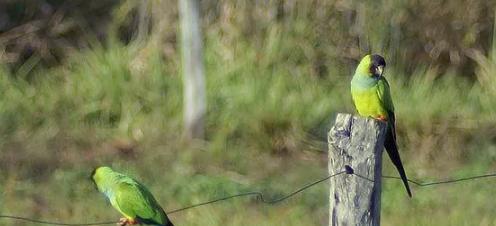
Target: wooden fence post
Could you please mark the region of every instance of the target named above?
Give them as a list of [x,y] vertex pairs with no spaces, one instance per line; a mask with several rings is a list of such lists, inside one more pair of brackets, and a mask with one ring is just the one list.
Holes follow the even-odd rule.
[[204,139],[204,123],[206,111],[206,90],[203,59],[203,49],[200,14],[200,0],[179,0],[179,13],[180,17],[182,62],[184,89],[184,111],[185,133],[187,139]]
[[338,114],[334,125],[328,134],[329,159],[328,166],[330,175],[341,172],[345,169],[345,165],[351,166],[355,173],[370,179],[374,181],[361,178],[355,175],[343,175],[335,177],[330,181],[330,211],[329,226],[353,226],[357,225],[364,226],[380,226],[381,175],[382,165],[382,153],[384,140],[386,129],[386,123],[374,119],[355,116],[348,114]]

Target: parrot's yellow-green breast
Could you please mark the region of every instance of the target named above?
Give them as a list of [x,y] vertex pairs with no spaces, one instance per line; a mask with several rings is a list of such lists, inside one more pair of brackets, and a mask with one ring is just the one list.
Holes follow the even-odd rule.
[[362,89],[354,90],[352,88],[352,97],[356,108],[358,112],[361,116],[379,118],[383,118],[388,119],[388,113],[383,104],[378,96],[377,88],[372,88],[368,89],[360,90]]

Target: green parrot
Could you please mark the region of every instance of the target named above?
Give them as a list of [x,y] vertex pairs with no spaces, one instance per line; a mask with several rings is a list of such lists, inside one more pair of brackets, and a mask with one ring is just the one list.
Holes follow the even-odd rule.
[[386,65],[386,63],[383,57],[376,54],[365,56],[358,65],[351,82],[351,88],[352,98],[358,113],[362,116],[375,118],[388,122],[384,146],[390,158],[397,169],[410,198],[412,196],[405,171],[399,154],[396,140],[394,108],[390,92],[390,88],[386,79],[383,75],[383,71]]
[[109,167],[102,166],[95,169],[92,173],[91,178],[99,191],[103,193],[110,202],[112,206],[126,217],[120,219],[119,225],[123,226],[128,225],[142,224],[164,226],[174,226],[171,222],[164,211],[147,188],[137,181],[132,178],[120,173],[114,171]]

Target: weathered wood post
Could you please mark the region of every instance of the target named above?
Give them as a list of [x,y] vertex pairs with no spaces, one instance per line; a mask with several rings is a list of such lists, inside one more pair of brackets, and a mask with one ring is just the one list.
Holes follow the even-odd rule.
[[382,153],[384,140],[386,129],[386,123],[374,119],[355,116],[348,114],[338,114],[334,125],[328,134],[329,158],[328,166],[330,175],[341,172],[345,169],[345,165],[351,166],[356,174],[366,177],[371,180],[365,179],[355,175],[348,175],[344,174],[333,178],[330,182],[330,213],[329,226],[353,226],[357,225],[364,226],[375,226],[380,225],[381,176],[382,164]]

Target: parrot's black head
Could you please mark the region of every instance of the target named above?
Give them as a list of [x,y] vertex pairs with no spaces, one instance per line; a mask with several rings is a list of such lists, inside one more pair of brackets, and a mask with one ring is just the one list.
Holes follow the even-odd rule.
[[382,76],[385,66],[386,68],[386,63],[384,58],[381,56],[377,54],[373,54],[371,55],[370,56],[370,67],[369,69],[372,74],[377,77]]

